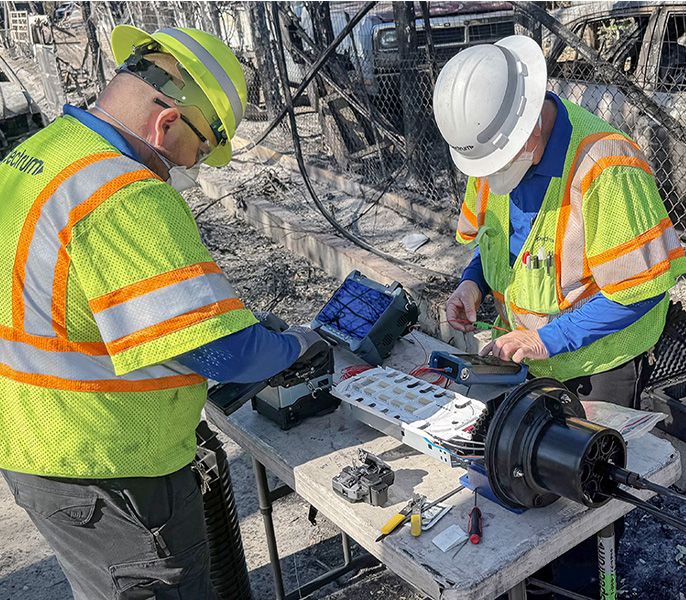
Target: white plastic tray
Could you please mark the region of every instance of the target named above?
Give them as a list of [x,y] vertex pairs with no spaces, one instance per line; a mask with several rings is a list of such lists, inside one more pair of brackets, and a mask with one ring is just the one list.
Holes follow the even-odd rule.
[[486,407],[484,403],[391,368],[377,367],[340,382],[332,392],[348,405],[354,417],[420,451],[452,466],[462,466],[461,457],[478,453],[478,445],[472,442],[471,428]]

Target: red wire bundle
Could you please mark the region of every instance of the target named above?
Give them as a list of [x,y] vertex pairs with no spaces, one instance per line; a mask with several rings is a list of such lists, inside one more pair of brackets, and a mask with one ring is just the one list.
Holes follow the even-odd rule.
[[440,369],[436,369],[421,365],[410,371],[409,375],[420,378],[426,375],[431,374],[437,374],[438,376],[435,381],[430,381],[428,382],[434,385],[447,385],[449,381],[445,375],[440,374],[442,370]]
[[352,377],[372,368],[372,366],[364,364],[357,365],[353,365],[345,368],[341,371],[341,381]]

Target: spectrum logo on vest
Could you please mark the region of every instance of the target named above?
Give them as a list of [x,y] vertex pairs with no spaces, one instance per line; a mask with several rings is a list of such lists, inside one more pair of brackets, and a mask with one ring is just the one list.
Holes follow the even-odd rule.
[[21,172],[30,174],[34,176],[43,172],[44,168],[44,161],[31,156],[22,151],[14,150],[3,159],[0,164],[7,164],[7,165],[17,169]]

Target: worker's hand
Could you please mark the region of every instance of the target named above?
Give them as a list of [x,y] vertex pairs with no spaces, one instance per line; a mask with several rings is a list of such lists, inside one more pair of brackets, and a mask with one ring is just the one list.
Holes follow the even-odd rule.
[[520,364],[524,359],[532,360],[541,360],[549,358],[548,350],[539,336],[538,332],[529,330],[515,330],[500,337],[486,345],[480,352],[480,356],[492,355],[503,360],[510,360]]
[[308,327],[300,326],[293,326],[284,331],[284,335],[291,335],[295,337],[300,345],[301,350],[297,362],[301,362],[324,351],[328,351],[329,345],[320,335]]
[[477,284],[470,280],[466,280],[461,282],[449,298],[446,305],[447,320],[451,327],[456,330],[463,332],[470,332],[476,330],[472,324],[476,319],[476,312],[482,301],[482,294]]
[[273,332],[283,332],[287,330],[289,326],[286,322],[276,315],[270,312],[264,311],[253,311],[254,316],[257,318],[261,325]]
[[324,368],[329,364],[331,348],[327,341],[314,331],[306,327],[298,326],[292,326],[282,334],[296,337],[300,346],[300,353],[298,359],[289,367],[270,379],[270,385],[275,386],[285,385],[289,387],[304,380],[299,374],[306,374],[312,370],[317,371]]

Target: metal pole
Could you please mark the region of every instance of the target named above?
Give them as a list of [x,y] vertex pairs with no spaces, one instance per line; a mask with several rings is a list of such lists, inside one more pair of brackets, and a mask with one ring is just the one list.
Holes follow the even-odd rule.
[[285,597],[284,586],[272,516],[272,504],[269,497],[269,490],[265,467],[253,457],[252,462],[255,475],[259,506],[263,518],[271,566],[273,574],[276,600],[283,600]]
[[342,531],[341,534],[341,538],[343,550],[344,562],[344,566],[348,566],[351,561],[351,552],[350,541],[349,537],[346,533]]
[[522,581],[507,592],[508,600],[526,600],[527,598],[526,581]]
[[598,560],[599,576],[600,600],[616,600],[617,594],[616,567],[615,538],[614,524],[611,523],[599,532],[597,536],[598,548]]

